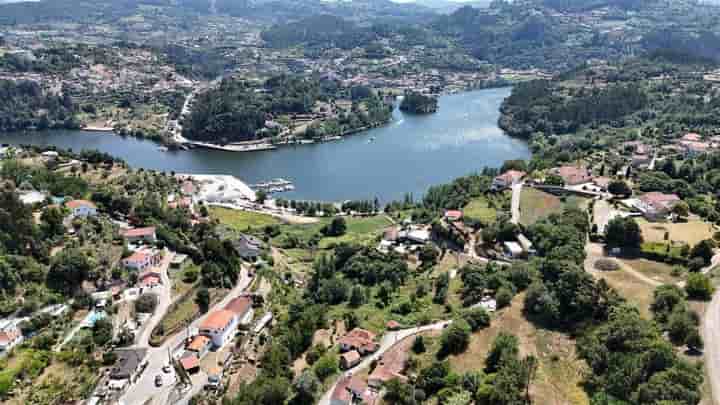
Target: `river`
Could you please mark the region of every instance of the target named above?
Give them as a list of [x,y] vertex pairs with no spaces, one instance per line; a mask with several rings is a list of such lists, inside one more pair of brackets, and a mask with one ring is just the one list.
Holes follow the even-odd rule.
[[420,116],[405,114],[397,109],[393,112],[394,120],[390,124],[336,141],[326,143],[282,147],[273,151],[245,152],[241,153],[196,149],[188,151],[160,152],[157,145],[151,141],[119,136],[109,133],[86,131],[57,131],[20,133],[0,135],[0,143],[50,145],[73,150],[96,149],[124,159],[132,166],[181,173],[214,174],[231,174],[250,184],[281,177],[293,181],[296,187],[295,191],[279,194],[286,198],[332,201],[379,198],[383,202],[402,198],[405,193],[412,193],[417,197],[423,195],[429,186],[445,182],[481,170],[484,166],[497,167],[509,159],[529,158],[530,152],[524,141],[508,137],[497,125],[500,104],[510,93],[510,87],[472,91],[442,96],[439,101],[439,111],[435,114]]

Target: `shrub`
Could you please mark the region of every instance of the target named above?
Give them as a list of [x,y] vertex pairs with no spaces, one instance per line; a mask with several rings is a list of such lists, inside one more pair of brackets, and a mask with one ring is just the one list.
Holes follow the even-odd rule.
[[615,271],[619,269],[619,264],[613,260],[607,259],[599,259],[594,263],[594,267],[599,270],[604,271]]
[[509,306],[513,299],[514,295],[513,291],[509,288],[505,286],[498,288],[495,294],[496,305],[498,309],[503,308]]

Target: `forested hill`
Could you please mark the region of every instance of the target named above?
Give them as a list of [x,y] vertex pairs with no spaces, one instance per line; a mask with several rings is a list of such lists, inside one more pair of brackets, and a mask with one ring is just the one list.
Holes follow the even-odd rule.
[[511,135],[526,138],[539,135],[562,135],[576,133],[585,129],[596,129],[604,126],[615,128],[633,127],[651,123],[655,126],[668,125],[681,125],[698,130],[720,124],[720,119],[715,118],[720,112],[720,100],[704,80],[701,72],[710,70],[716,67],[712,61],[670,51],[664,51],[616,65],[593,65],[564,74],[551,81],[532,81],[515,86],[511,95],[503,103],[501,110],[500,126]]

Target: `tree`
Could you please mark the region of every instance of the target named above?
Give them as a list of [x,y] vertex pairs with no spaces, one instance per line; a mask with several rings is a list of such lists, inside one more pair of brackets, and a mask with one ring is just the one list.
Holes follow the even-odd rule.
[[338,371],[338,359],[334,354],[330,353],[326,353],[314,364],[313,368],[316,375],[321,382]]
[[501,331],[496,337],[486,359],[485,365],[486,363],[485,371],[488,373],[492,373],[497,372],[504,361],[509,358],[517,358],[519,351],[519,344],[516,336]]
[[420,251],[419,256],[420,262],[421,260],[423,268],[428,268],[434,266],[437,262],[439,254],[435,247],[428,243],[424,245]]
[[109,343],[112,338],[113,330],[113,326],[111,321],[105,318],[96,321],[92,328],[92,335],[93,341],[96,345],[100,346],[104,346],[105,344]]
[[315,403],[315,395],[320,385],[320,382],[313,372],[308,369],[305,369],[293,385],[295,395],[289,404],[296,405],[300,405]]
[[41,228],[43,232],[46,237],[51,237],[58,236],[64,234],[65,230],[64,223],[63,225],[64,218],[61,211],[57,208],[47,208],[41,215],[41,219],[42,223]]
[[345,219],[342,217],[334,217],[330,224],[325,226],[321,231],[325,236],[332,237],[338,237],[344,235],[346,231],[347,227]]
[[207,288],[202,288],[196,293],[195,302],[199,306],[201,313],[205,313],[209,310],[210,302],[210,294]]
[[707,239],[701,241],[692,248],[690,252],[690,258],[701,258],[706,266],[710,264],[714,255],[714,251],[716,247],[715,242],[711,239]]
[[563,178],[556,174],[550,174],[546,176],[544,183],[548,185],[562,187],[566,184]]
[[83,281],[88,277],[91,266],[86,254],[75,248],[64,250],[54,257],[47,275],[47,283],[49,287],[65,294],[71,293],[80,287]]
[[356,308],[362,305],[366,302],[366,295],[365,290],[361,285],[357,285],[352,287],[350,295],[349,303],[351,307],[355,307]]
[[689,331],[686,337],[685,343],[691,351],[692,350],[698,352],[702,351],[704,347],[704,342],[701,336],[697,327],[695,327]]
[[384,384],[384,393],[383,399],[386,403],[394,405],[415,405],[414,394],[411,386],[410,385],[400,381],[397,377],[391,379]]
[[672,209],[672,213],[679,217],[687,217],[689,214],[689,207],[687,203],[683,201],[679,201],[674,205]]
[[697,326],[690,312],[685,308],[678,307],[667,317],[667,326],[668,336],[670,340],[674,345],[679,346],[685,344],[691,330],[696,329]]
[[258,190],[256,193],[256,203],[262,205],[266,202],[268,195],[264,190]]
[[714,288],[709,277],[701,273],[692,273],[688,275],[685,288],[688,298],[698,300],[702,300],[706,301],[711,299],[714,292]]
[[633,248],[639,248],[643,240],[641,229],[635,220],[629,217],[628,218],[616,217],[609,221],[605,231],[605,238],[607,245],[612,247]]
[[508,307],[512,301],[514,294],[512,290],[506,286],[502,286],[496,291],[495,295],[496,305],[498,309]]
[[615,195],[626,196],[632,194],[632,190],[626,182],[621,180],[617,180],[609,183],[608,186],[608,190],[611,194]]
[[678,305],[683,305],[685,302],[685,294],[683,290],[674,285],[663,285],[656,288],[653,295],[653,301],[650,306],[650,308],[654,315],[654,317],[659,323],[663,324],[667,321],[667,317],[673,312]]
[[466,349],[470,339],[471,329],[470,325],[464,319],[460,319],[454,321],[450,326],[445,329],[441,337],[441,352],[449,354],[457,354],[462,353]]
[[424,339],[422,335],[417,335],[414,340],[413,343],[412,348],[411,348],[414,353],[418,354],[423,353],[426,351],[426,347],[424,341]]
[[478,307],[466,311],[463,315],[463,319],[465,319],[470,326],[472,332],[474,332],[480,329],[488,327],[490,324],[490,317],[486,310],[482,307]]
[[136,313],[153,313],[157,305],[157,295],[150,293],[145,293],[140,296],[135,302],[135,309]]

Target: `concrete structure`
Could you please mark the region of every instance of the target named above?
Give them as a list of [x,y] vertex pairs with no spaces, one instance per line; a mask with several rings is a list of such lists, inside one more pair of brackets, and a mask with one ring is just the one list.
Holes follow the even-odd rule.
[[240,325],[248,325],[251,323],[254,316],[253,301],[251,297],[247,296],[241,296],[233,299],[226,305],[224,309],[233,312],[236,316]]
[[496,191],[504,190],[510,188],[514,185],[520,182],[526,174],[525,172],[514,170],[509,170],[504,173],[495,177],[491,186],[491,190]]
[[64,205],[70,210],[73,217],[82,217],[97,216],[97,208],[95,204],[89,201],[85,200],[71,200]]
[[237,330],[238,323],[238,319],[234,312],[223,309],[212,313],[199,325],[199,333],[210,338],[215,348],[223,347],[225,344],[232,340]]
[[511,258],[520,258],[523,254],[523,249],[521,245],[516,242],[507,241],[503,243],[504,252],[507,256]]

